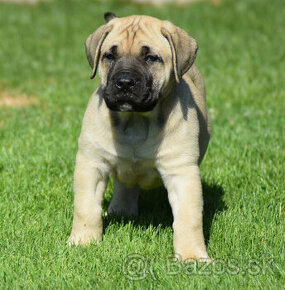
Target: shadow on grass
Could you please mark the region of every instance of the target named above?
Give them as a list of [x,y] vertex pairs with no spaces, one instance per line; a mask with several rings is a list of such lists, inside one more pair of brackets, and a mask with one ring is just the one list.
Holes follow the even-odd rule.
[[203,189],[204,207],[203,226],[206,245],[208,244],[210,236],[211,228],[214,219],[217,214],[226,210],[228,208],[227,207],[223,200],[224,192],[223,188],[219,185],[215,184],[210,184],[203,182],[202,185]]
[[[159,226],[161,228],[172,227],[173,219],[171,208],[168,201],[167,192],[164,188],[155,189],[155,190],[146,191],[142,191],[139,198],[139,216],[131,219],[132,224],[135,226],[139,226],[147,229],[151,225],[156,228]],[[222,187],[216,184],[210,184],[202,182],[204,202],[204,211],[203,222],[205,239],[207,245],[209,240],[212,223],[216,214],[225,210],[226,210],[226,206],[223,200],[224,191]],[[131,221],[127,218],[123,218],[120,216],[111,215],[111,216],[104,217],[104,231],[109,224],[120,223],[124,225]],[[105,204],[103,208],[107,208],[107,204]]]

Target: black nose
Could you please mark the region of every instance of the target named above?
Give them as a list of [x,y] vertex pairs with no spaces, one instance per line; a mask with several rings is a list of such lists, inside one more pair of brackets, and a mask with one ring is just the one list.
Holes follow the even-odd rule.
[[128,76],[124,75],[126,76],[121,76],[117,79],[115,84],[117,89],[125,91],[131,90],[135,85],[135,79],[130,76]]

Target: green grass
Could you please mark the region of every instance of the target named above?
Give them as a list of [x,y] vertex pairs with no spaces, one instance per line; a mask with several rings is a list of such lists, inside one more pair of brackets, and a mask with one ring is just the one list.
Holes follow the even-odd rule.
[[[285,98],[284,79],[285,55],[284,47],[285,7],[283,1],[226,0],[216,7],[206,2],[193,4],[187,8],[168,6],[157,8],[112,2],[84,1],[53,1],[32,6],[25,6],[0,3],[0,82],[2,87],[37,97],[41,104],[24,108],[0,108],[0,288],[7,288],[180,288],[283,288],[285,279],[284,218],[284,148]],[[104,239],[100,244],[87,247],[69,248],[65,245],[71,229],[73,209],[73,174],[75,157],[82,119],[89,97],[99,82],[89,80],[90,70],[84,51],[84,42],[87,36],[103,22],[103,13],[110,10],[121,16],[136,14],[147,14],[172,21],[187,30],[199,43],[197,63],[206,81],[208,107],[211,113],[213,132],[208,152],[201,167],[205,200],[204,228],[209,255],[216,260],[216,265],[207,267],[175,263],[168,257],[173,253],[172,244],[171,213],[164,189],[145,192],[140,199],[140,216],[134,221],[104,217]],[[112,188],[110,183],[104,202],[105,209],[111,197]],[[134,258],[141,261],[136,265],[131,263]]]

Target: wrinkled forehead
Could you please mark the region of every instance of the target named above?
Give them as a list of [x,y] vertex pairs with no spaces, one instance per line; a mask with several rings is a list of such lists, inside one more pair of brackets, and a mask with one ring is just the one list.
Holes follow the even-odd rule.
[[138,16],[134,17],[130,17],[115,19],[109,24],[113,24],[113,28],[107,37],[103,44],[102,49],[105,51],[111,50],[115,45],[117,48],[117,52],[122,55],[126,54],[129,55],[136,55],[140,54],[145,47],[149,47],[151,52],[156,54],[171,53],[170,48],[168,42],[161,33],[161,21],[150,17],[142,16]]

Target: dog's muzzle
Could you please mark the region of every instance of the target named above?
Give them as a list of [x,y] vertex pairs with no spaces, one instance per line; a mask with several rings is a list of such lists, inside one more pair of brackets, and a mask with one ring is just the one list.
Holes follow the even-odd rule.
[[157,103],[157,98],[154,97],[152,93],[152,78],[149,72],[144,72],[142,68],[137,67],[137,69],[133,68],[114,69],[114,70],[110,72],[108,79],[107,85],[103,93],[104,99],[108,108],[114,111],[129,112],[144,112],[151,111]]

